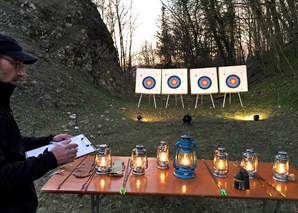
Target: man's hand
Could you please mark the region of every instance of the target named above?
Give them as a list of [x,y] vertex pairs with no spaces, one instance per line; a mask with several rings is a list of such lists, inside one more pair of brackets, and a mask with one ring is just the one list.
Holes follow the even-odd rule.
[[72,136],[67,134],[60,134],[55,136],[54,135],[53,140],[54,142],[58,142],[64,140],[70,139]]
[[78,144],[72,143],[74,144],[70,144],[71,140],[70,138],[59,145],[56,145],[53,149],[49,150],[55,155],[57,162],[58,166],[74,161],[74,160],[76,156]]

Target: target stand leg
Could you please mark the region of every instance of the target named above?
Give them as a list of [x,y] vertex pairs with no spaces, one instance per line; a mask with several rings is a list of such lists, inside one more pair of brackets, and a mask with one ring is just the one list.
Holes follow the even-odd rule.
[[231,104],[232,93],[229,93],[229,104]]
[[226,93],[224,94],[223,107],[225,106]]
[[169,99],[169,95],[168,95],[165,108],[167,108]]
[[238,94],[241,106],[243,107],[242,101],[241,98],[239,91]]
[[203,93],[201,96],[201,105],[203,105]]
[[142,94],[141,93],[138,104],[138,109],[142,98]]
[[212,94],[210,92],[210,96],[212,103],[214,109],[215,107],[213,99]]
[[156,109],[156,101],[154,93],[153,95],[154,103]]
[[183,99],[181,94],[180,96],[182,104],[183,109],[184,108],[184,104]]
[[198,96],[200,95],[197,94],[195,106],[195,108],[197,108]]

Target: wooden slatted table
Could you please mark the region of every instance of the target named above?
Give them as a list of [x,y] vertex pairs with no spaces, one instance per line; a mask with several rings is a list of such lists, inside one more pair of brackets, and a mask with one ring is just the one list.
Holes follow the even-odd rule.
[[[223,198],[246,199],[271,200],[277,200],[277,211],[279,207],[279,201],[286,200],[298,201],[298,182],[283,182],[275,181],[272,177],[272,171],[273,163],[265,163],[259,162],[258,173],[276,188],[286,195],[286,197],[281,196],[268,185],[264,184],[271,192],[272,196],[267,195],[264,189],[257,179],[250,179],[250,190],[242,191],[233,188],[233,177],[240,169],[234,166],[232,161],[229,162],[229,172],[226,178],[217,178],[221,185],[226,191],[228,196],[221,195],[211,176],[202,160],[197,160],[197,168],[195,169],[196,177],[192,179],[182,179],[174,176],[173,160],[170,160],[168,170],[161,170],[156,167],[156,158],[148,158],[148,168],[145,175],[138,176],[131,173],[126,184],[126,195],[162,196],[183,196],[209,198]],[[81,191],[81,186],[86,182],[88,178],[77,178],[71,174],[58,191],[57,187],[77,165],[84,159],[80,158],[73,162],[73,167],[65,167],[63,175],[55,175],[42,187],[41,191],[45,193],[53,193],[76,194],[80,195],[87,194],[92,195],[92,213],[96,208],[98,212],[99,203],[104,195],[120,195],[120,189],[122,185],[124,177],[112,177],[105,175],[95,175],[86,192]],[[127,166],[128,157],[113,156],[111,160],[121,159]],[[206,162],[213,172],[213,160],[206,160]],[[298,178],[298,171],[290,166],[290,173],[294,173]],[[89,156],[83,161],[93,160],[95,156]]]

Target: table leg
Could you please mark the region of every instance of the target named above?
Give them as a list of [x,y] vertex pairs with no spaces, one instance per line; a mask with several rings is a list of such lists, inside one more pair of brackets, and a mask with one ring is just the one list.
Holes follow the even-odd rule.
[[[272,208],[273,206],[268,205],[268,200],[263,200],[263,208],[262,212],[265,213],[268,206],[270,209],[270,210],[274,210]],[[274,213],[278,213],[280,209],[281,205],[281,201],[280,200],[276,200],[276,205],[274,211]]]
[[95,213],[99,213],[99,204],[101,200],[106,196],[104,195],[93,195],[92,193],[91,198],[91,212],[93,213],[97,212]]

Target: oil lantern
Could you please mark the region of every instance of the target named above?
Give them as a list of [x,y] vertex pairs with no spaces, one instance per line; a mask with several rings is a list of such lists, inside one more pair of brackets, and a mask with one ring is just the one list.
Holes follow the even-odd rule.
[[249,176],[250,180],[251,179],[255,178],[255,173],[257,172],[258,164],[258,154],[252,149],[246,149],[246,152],[242,154],[241,166],[248,172]]
[[289,171],[289,160],[287,152],[281,151],[280,152],[279,150],[278,155],[275,156],[275,159],[273,168],[272,173],[273,171],[273,179],[278,180],[276,181],[286,182],[288,177]]
[[169,168],[168,164],[169,160],[169,147],[167,142],[163,141],[162,142],[161,140],[160,145],[157,150],[157,168],[162,169],[167,169]]
[[175,146],[175,155],[173,165],[175,169],[174,174],[175,176],[180,178],[187,179],[193,178],[196,176],[194,172],[194,168],[195,169],[197,165],[196,156],[196,143],[190,140],[191,137],[187,135],[183,135],[185,136],[181,136],[182,140],[177,142]]
[[224,148],[217,148],[219,149],[215,150],[214,157],[214,172],[213,174],[218,177],[226,177],[227,174],[229,170],[228,157],[228,153],[226,153],[226,149]]
[[136,145],[136,149],[135,147],[132,151],[131,158],[131,167],[133,170],[133,174],[138,175],[144,175],[145,173],[145,169],[149,168],[148,167],[147,151],[145,150],[143,145]]
[[99,149],[97,151],[95,160],[96,172],[98,174],[106,174],[106,173],[112,165],[111,153],[111,149],[105,144],[101,144]]

